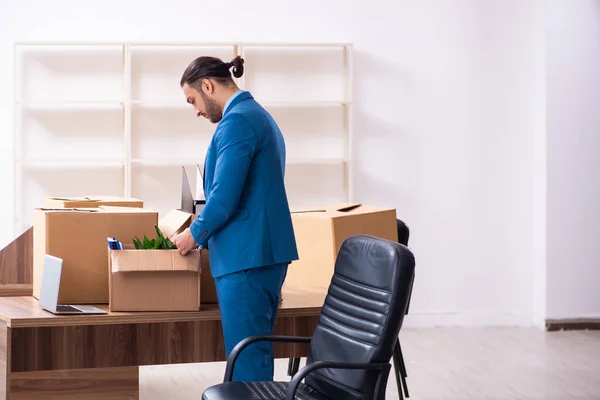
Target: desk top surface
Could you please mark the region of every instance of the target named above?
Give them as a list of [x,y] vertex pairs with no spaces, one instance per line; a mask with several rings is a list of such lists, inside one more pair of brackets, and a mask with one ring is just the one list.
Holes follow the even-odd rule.
[[[220,316],[217,304],[203,304],[200,311],[174,312],[112,312],[102,315],[55,315],[41,308],[37,299],[31,296],[25,297],[0,297],[0,321],[4,321],[10,328],[58,326],[103,325],[138,323],[152,323],[194,321],[219,320]],[[283,288],[283,299],[278,313],[278,317],[312,316],[319,315],[326,295],[326,290],[317,288],[306,289],[290,288]],[[96,305],[100,309],[108,310],[108,305]]]

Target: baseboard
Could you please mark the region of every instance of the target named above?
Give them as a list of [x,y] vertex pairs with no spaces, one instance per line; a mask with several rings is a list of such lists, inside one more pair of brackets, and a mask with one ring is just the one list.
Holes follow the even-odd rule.
[[410,313],[404,318],[403,328],[418,328],[441,327],[535,327],[533,313],[529,312],[521,313]]
[[600,317],[598,318],[586,318],[564,319],[550,319],[546,320],[545,325],[546,331],[551,332],[558,331],[581,330],[600,330]]

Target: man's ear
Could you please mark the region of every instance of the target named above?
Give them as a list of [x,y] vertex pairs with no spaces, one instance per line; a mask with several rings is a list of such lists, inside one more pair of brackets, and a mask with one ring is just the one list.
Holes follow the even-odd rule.
[[214,86],[213,82],[209,79],[204,79],[203,78],[201,87],[204,93],[205,92],[207,94],[212,94],[214,91]]

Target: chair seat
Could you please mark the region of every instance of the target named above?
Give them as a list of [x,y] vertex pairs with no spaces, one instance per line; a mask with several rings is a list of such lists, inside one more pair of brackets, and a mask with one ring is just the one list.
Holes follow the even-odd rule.
[[[208,388],[203,394],[202,400],[281,400],[285,399],[285,394],[288,384],[287,382],[228,382]],[[332,400],[317,392],[313,389],[301,383],[296,393],[295,400]]]

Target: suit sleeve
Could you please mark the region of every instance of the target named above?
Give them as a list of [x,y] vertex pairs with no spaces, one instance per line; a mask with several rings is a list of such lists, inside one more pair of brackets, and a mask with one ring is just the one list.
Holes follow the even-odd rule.
[[197,244],[205,248],[209,238],[229,221],[236,212],[245,183],[249,168],[258,145],[258,139],[253,129],[243,116],[236,114],[231,114],[227,119],[222,121],[222,125],[215,135],[215,141],[217,157],[214,176],[214,180],[211,192],[201,213],[191,225],[190,230]]

